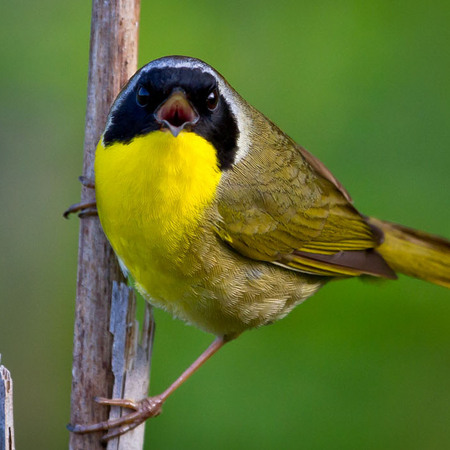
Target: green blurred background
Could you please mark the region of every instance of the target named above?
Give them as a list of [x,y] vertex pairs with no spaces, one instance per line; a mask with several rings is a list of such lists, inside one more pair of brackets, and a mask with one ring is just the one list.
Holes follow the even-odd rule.
[[[166,54],[184,54],[200,57],[218,69],[241,94],[299,142],[324,161],[349,190],[362,212],[450,237],[450,3],[446,1],[282,1],[142,1],[139,65]],[[401,276],[399,281],[378,284],[351,280],[329,285],[278,324],[246,334],[225,348],[168,401],[163,414],[147,425],[147,448],[170,449],[402,449],[450,449],[450,291]],[[3,1],[0,23],[1,150],[0,155],[0,352],[14,379],[17,449],[56,449],[67,448],[73,323],[77,251],[78,219],[62,220],[61,212],[80,197],[77,177],[81,172],[91,4],[87,1]],[[156,311],[157,329],[152,375],[152,392],[158,393],[206,347],[212,337]]]

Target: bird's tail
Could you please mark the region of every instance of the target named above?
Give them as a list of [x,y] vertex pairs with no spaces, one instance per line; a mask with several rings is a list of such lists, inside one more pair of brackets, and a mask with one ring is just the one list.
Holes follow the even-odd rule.
[[392,223],[373,218],[369,218],[370,223],[384,232],[384,242],[377,248],[377,252],[379,252],[394,271],[425,280],[445,287],[450,288],[450,241],[440,237]]

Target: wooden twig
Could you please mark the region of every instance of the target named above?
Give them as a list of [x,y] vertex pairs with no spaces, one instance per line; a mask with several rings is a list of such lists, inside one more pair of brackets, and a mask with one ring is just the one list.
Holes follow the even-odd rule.
[[15,450],[13,417],[13,383],[9,371],[4,366],[0,365],[0,450]]
[[[121,284],[124,280],[112,251],[104,235],[97,217],[89,216],[80,221],[77,293],[75,315],[71,405],[71,424],[100,422],[108,418],[108,410],[103,406],[97,405],[93,400],[95,396],[111,397],[113,393],[114,375],[112,369],[112,348],[113,340],[110,331],[111,300],[114,280]],[[83,174],[86,179],[94,180],[94,163],[95,148],[105,124],[108,111],[116,95],[137,68],[137,49],[140,0],[93,0],[86,122],[85,131]],[[99,433],[82,435],[70,433],[70,448],[74,450],[104,450]],[[81,202],[94,202],[94,189],[82,185]]]

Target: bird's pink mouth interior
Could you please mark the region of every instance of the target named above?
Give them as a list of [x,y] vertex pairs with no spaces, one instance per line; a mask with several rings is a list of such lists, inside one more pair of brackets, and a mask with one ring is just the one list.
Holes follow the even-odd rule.
[[183,92],[174,92],[159,108],[156,114],[156,118],[162,125],[168,127],[175,137],[186,125],[194,125],[198,120],[199,116],[190,103]]

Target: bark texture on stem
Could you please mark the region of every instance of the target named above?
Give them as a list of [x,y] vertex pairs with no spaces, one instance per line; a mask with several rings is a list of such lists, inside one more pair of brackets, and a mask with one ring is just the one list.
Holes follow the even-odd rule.
[[9,371],[4,366],[0,365],[0,450],[15,450],[13,417],[13,382]]
[[[109,328],[113,282],[123,282],[124,280],[112,251],[104,235],[97,217],[88,217],[80,221],[79,247],[73,357],[71,407],[71,423],[92,423],[107,419],[108,411],[104,406],[97,405],[93,400],[96,396],[111,397],[113,389],[112,354],[112,337]],[[87,104],[84,150],[83,175],[90,179],[94,179],[94,164],[95,148],[105,124],[107,115],[112,102],[120,89],[137,69],[137,52],[140,0],[93,0],[91,28],[91,36]],[[75,450],[88,449],[92,450],[103,449],[99,434],[78,435],[70,433],[70,448]],[[95,190],[82,186],[81,202],[93,201],[95,197]]]

